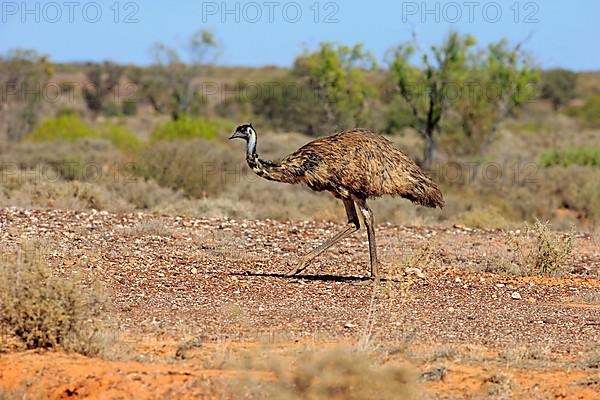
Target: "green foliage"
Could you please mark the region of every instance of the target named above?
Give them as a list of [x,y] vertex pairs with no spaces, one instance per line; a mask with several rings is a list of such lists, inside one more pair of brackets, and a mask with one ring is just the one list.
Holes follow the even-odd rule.
[[600,168],[600,147],[586,147],[582,148],[573,148],[557,149],[543,152],[541,155],[541,162],[544,167],[548,167],[559,166],[563,167],[576,166],[588,166]]
[[[41,55],[33,50],[25,50],[18,49],[9,51],[5,56],[0,56],[0,82],[2,82],[4,97],[0,105],[0,130],[7,138],[12,140],[19,139],[33,128],[38,121],[42,105],[40,88],[44,87],[53,73],[53,68],[46,55]],[[21,93],[23,88],[34,92],[25,96]],[[16,94],[10,95],[11,91]]]
[[423,164],[428,165],[432,158],[435,149],[436,141],[435,134],[439,131],[440,123],[449,106],[449,99],[448,90],[452,86],[461,88],[468,76],[468,61],[470,56],[469,51],[476,44],[474,39],[471,35],[462,36],[457,33],[451,33],[441,46],[432,46],[431,55],[425,52],[421,54],[420,60],[424,68],[419,67],[412,60],[416,53],[416,47],[409,43],[402,44],[393,51],[390,61],[390,75],[396,83],[401,97],[407,104],[413,115],[412,120],[407,120],[424,138],[426,142],[423,158]]
[[377,92],[366,78],[366,71],[374,69],[376,65],[373,55],[364,49],[362,43],[351,47],[328,42],[322,42],[318,51],[312,52],[307,51],[296,59],[294,65],[291,76],[291,80],[299,83],[303,97],[290,103],[290,108],[296,107],[318,113],[315,120],[306,122],[303,132],[321,134],[340,128],[347,128],[359,125],[365,125],[368,120],[368,99]]
[[138,110],[138,102],[134,100],[127,100],[122,103],[122,114],[126,116],[133,116],[137,114]]
[[141,147],[141,143],[137,136],[125,127],[111,123],[106,123],[99,127],[99,131],[100,137],[112,143],[116,147],[125,152],[133,152]]
[[107,123],[99,126],[97,130],[93,129],[87,124],[76,114],[69,111],[64,111],[61,115],[54,118],[45,120],[35,129],[24,138],[28,141],[38,142],[57,141],[75,141],[83,139],[105,139],[121,150],[128,152],[138,149],[140,145],[139,139],[125,127],[111,123]]
[[541,97],[552,102],[552,104],[555,110],[576,96],[576,74],[571,71],[563,69],[552,69],[543,72],[541,78]]
[[71,114],[69,115],[63,115],[58,117],[45,120],[36,128],[24,138],[27,140],[34,141],[73,141],[85,138],[98,138],[101,136],[76,115]]
[[525,104],[536,100],[536,83],[539,78],[539,71],[531,66],[525,53],[520,48],[520,44],[511,49],[507,40],[503,39],[489,45],[486,51],[475,56],[470,73],[477,84],[470,91],[469,96],[463,96],[455,106],[458,117],[456,123],[460,126],[463,133],[465,142],[462,146],[473,152],[478,152],[481,161],[484,157],[495,138],[499,124]]
[[567,114],[579,119],[585,127],[594,129],[596,128],[600,128],[600,94],[589,96],[583,106],[579,107],[572,107],[567,110]]
[[104,106],[102,111],[105,116],[110,117],[117,117],[122,115],[122,107],[120,103],[114,102],[109,102]]
[[225,129],[230,130],[234,128],[231,124],[214,120],[209,120],[201,118],[195,118],[185,115],[174,121],[169,121],[156,127],[152,133],[151,140],[154,141],[164,140],[166,141],[181,140],[204,139],[211,140],[216,138],[219,131]]

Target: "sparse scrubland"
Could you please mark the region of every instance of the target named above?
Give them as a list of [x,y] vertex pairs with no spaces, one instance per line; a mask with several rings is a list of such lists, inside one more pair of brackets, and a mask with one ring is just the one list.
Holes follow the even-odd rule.
[[[0,60],[0,77],[17,82],[56,82],[65,95],[57,102],[10,99],[0,107],[0,334],[0,398],[41,398],[109,393],[112,397],[339,399],[567,397],[589,398],[600,389],[598,345],[600,182],[600,74],[558,70],[540,71],[509,51],[505,41],[475,52],[473,37],[450,35],[447,46],[434,49],[443,61],[420,69],[411,61],[412,48],[396,48],[392,65],[378,66],[364,47],[323,44],[317,51],[301,53],[291,68],[228,68],[170,60],[146,67],[105,64],[55,65],[33,52],[17,52]],[[301,278],[285,279],[280,276],[299,255],[317,245],[344,221],[343,206],[329,194],[261,180],[246,167],[242,145],[226,140],[236,124],[251,120],[259,133],[258,151],[264,159],[278,159],[316,137],[343,127],[364,126],[381,132],[426,167],[441,187],[447,203],[442,211],[418,207],[403,199],[374,199],[384,280],[375,283],[365,278],[367,253],[363,237],[357,233],[316,261]],[[426,87],[465,82],[465,70],[484,82],[502,83],[508,94],[492,101],[476,90],[475,97],[432,105]],[[75,91],[86,82],[119,91],[135,84],[136,98]],[[281,83],[268,95],[250,96],[248,90],[273,82]],[[523,96],[528,83],[535,85],[536,97]],[[285,85],[302,89],[292,100]],[[210,94],[200,90],[203,79],[212,85]],[[408,83],[418,83],[418,92],[406,92]],[[430,121],[431,113],[444,113],[440,120]]]

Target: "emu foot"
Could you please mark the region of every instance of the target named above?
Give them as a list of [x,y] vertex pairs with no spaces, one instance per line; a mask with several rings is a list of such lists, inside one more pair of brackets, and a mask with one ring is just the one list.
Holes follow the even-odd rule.
[[308,265],[309,264],[309,260],[308,260],[303,257],[297,265],[289,270],[284,276],[287,277],[291,277],[296,275],[303,271]]

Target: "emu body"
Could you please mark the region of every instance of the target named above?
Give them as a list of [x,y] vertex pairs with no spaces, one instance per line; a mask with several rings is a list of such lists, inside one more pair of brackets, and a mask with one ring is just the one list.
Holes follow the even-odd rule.
[[415,203],[432,208],[443,207],[444,202],[442,194],[433,180],[422,171],[419,166],[384,137],[365,129],[351,129],[311,141],[279,162],[261,160],[256,153],[257,135],[251,124],[245,124],[239,126],[229,139],[240,138],[247,142],[246,160],[250,168],[258,175],[269,180],[294,184],[301,183],[316,191],[328,191],[343,201],[348,219],[348,227],[323,244],[301,258],[300,263],[287,274],[289,276],[297,274],[306,268],[313,259],[331,246],[360,229],[360,224],[355,205],[357,205],[366,226],[369,243],[371,271],[371,277],[377,277],[378,273],[373,214],[367,204],[367,199],[386,195],[403,197]]

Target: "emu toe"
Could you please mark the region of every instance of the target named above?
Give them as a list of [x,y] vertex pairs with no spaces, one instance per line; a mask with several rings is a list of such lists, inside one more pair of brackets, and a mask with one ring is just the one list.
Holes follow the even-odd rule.
[[285,277],[291,277],[296,275],[303,271],[308,265],[308,261],[306,259],[302,258],[300,262],[294,267],[289,270],[285,275]]

